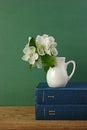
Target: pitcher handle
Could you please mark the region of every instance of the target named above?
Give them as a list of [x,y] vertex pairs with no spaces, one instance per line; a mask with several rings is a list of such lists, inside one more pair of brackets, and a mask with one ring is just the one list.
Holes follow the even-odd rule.
[[69,80],[70,80],[73,75],[75,71],[76,65],[75,61],[71,60],[72,61],[68,61],[67,64],[66,62],[67,66],[72,63],[73,64],[73,68],[71,74],[68,76]]

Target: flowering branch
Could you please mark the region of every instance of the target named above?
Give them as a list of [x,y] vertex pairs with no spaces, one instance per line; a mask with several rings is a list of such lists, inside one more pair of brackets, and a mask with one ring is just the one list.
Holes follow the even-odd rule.
[[44,67],[44,69],[47,73],[47,69],[48,71],[49,67],[53,67],[55,64],[55,58],[58,54],[58,52],[56,48],[57,44],[55,41],[55,39],[51,36],[49,36],[45,34],[41,36],[39,34],[36,38],[36,39],[32,37],[33,38],[29,37],[28,42],[23,50],[24,56],[23,55],[22,60],[29,62],[30,67],[32,68],[33,66],[37,66],[37,68],[42,68],[42,64]]

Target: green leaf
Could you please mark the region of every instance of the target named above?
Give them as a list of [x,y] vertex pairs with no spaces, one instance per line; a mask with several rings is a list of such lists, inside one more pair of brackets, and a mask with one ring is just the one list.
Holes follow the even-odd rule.
[[54,67],[55,63],[55,57],[53,56],[47,55],[47,54],[43,56],[41,56],[42,64],[43,62],[45,72],[48,72],[46,71],[50,68],[48,67]]
[[50,67],[48,66],[44,66],[44,70],[47,74],[47,72]]
[[29,46],[33,46],[36,47],[36,43],[35,38],[32,37],[30,41]]
[[47,55],[41,56],[42,62],[44,65],[53,67],[55,63],[55,59],[54,56],[52,56],[45,54]]

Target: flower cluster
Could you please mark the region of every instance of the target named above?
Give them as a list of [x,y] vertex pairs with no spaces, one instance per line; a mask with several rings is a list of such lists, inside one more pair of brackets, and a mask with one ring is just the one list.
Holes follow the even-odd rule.
[[23,50],[24,56],[22,58],[23,60],[29,62],[30,67],[37,66],[37,68],[42,68],[42,65],[44,65],[44,68],[46,72],[49,68],[49,67],[53,67],[54,65],[55,59],[54,61],[56,55],[57,57],[58,53],[58,52],[56,48],[57,47],[57,43],[55,41],[54,37],[46,35],[45,33],[44,35],[40,36],[39,34],[36,38],[30,37],[29,36],[28,42]]

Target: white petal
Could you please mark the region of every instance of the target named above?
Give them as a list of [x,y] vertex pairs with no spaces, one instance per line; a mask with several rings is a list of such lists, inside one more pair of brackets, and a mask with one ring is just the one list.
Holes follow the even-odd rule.
[[58,43],[54,42],[55,47],[58,45],[56,44]]
[[36,40],[40,39],[38,38],[42,36],[38,35],[37,34]]
[[38,49],[38,54],[42,56],[45,55],[44,50],[42,49]]
[[36,61],[38,58],[38,54],[36,52],[33,56],[33,57]]
[[39,35],[37,35],[36,40],[37,43],[40,42],[41,36]]
[[30,64],[34,65],[35,64],[35,60],[32,58],[31,58],[28,60]]
[[29,49],[30,52],[35,53],[35,49],[36,50],[34,46],[30,46]]
[[42,68],[42,63],[40,59],[36,62],[37,69],[38,68]]
[[50,36],[49,39],[49,40],[52,44],[55,40],[54,37]]
[[44,41],[45,47],[48,48],[49,48],[50,44],[50,42],[48,38],[47,37]]
[[21,58],[23,59],[21,60],[28,61],[29,57],[29,55],[25,55]]
[[53,48],[51,51],[51,53],[55,56],[59,55],[58,54],[58,52],[56,48]]
[[51,55],[51,53],[50,49],[46,51],[46,54]]
[[29,44],[30,43],[26,44],[24,49],[23,50],[24,54],[28,53],[29,51]]
[[37,44],[43,44],[44,43],[44,39],[41,37],[40,37],[37,42],[39,43]]
[[48,35],[47,34],[43,34],[42,38],[43,37],[44,38],[48,38]]

